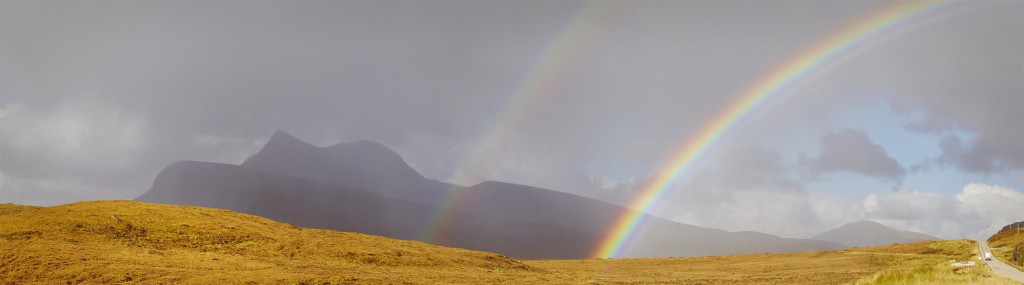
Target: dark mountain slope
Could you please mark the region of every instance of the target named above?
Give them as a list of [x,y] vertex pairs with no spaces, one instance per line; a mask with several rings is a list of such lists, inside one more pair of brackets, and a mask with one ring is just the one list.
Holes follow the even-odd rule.
[[[137,201],[220,208],[256,215],[305,227],[356,232],[409,240],[417,239],[426,229],[433,214],[438,212],[437,207],[387,197],[336,185],[314,182],[298,178],[272,175],[233,165],[199,162],[179,162],[168,167],[156,178],[153,189],[136,199]],[[586,255],[586,248],[567,246],[562,242],[585,240],[586,235],[572,230],[543,223],[534,223],[499,217],[485,213],[471,213],[456,211],[450,214],[458,219],[443,229],[452,238],[439,244],[499,252],[514,256],[549,258]]]
[[[239,166],[196,162],[185,162],[171,165],[158,176],[152,189],[137,200],[143,201],[224,208],[259,215],[300,226],[360,232],[404,239],[422,239],[436,244],[496,252],[512,256],[530,258],[587,258],[615,220],[625,209],[620,206],[589,198],[541,188],[498,182],[486,182],[470,187],[463,187],[425,178],[406,164],[399,155],[382,145],[365,141],[344,143],[328,147],[315,147],[282,132],[277,132],[262,150]],[[626,256],[692,256],[740,253],[804,251],[839,248],[837,244],[822,241],[791,239],[751,232],[734,233],[678,223],[649,216],[640,233],[635,236]],[[429,230],[436,231],[434,235],[424,234]],[[441,223],[433,223],[438,216]]]

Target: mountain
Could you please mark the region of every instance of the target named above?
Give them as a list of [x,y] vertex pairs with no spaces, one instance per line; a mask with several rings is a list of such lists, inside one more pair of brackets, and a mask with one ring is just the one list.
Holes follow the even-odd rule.
[[897,243],[905,243],[929,240],[940,240],[940,238],[920,233],[907,231],[900,231],[872,221],[863,220],[861,221],[849,223],[834,229],[824,232],[814,237],[813,239],[833,242],[845,245],[851,247],[862,247],[886,245]]
[[[233,165],[202,162],[179,162],[168,167],[155,178],[154,188],[135,200],[139,201],[221,208],[260,216],[305,227],[356,232],[409,240],[417,239],[429,224],[433,214],[439,211],[438,207],[388,197],[343,186],[316,182],[293,177],[273,175]],[[549,258],[582,255],[579,248],[562,246],[558,241],[580,239],[585,235],[563,227],[505,218],[486,213],[455,210],[451,215],[459,219],[444,229],[446,236],[453,237],[438,244],[505,253],[511,255]]]
[[447,194],[459,186],[425,178],[409,166],[400,156],[381,144],[367,141],[359,141],[339,144],[327,147],[316,147],[281,131],[276,131],[263,149],[243,162],[241,167],[281,176],[291,176],[317,182],[345,186],[357,189],[368,190],[373,193],[388,197],[434,205],[442,203]]
[[[442,182],[424,177],[408,166],[400,156],[384,146],[374,142],[360,141],[321,147],[311,145],[278,130],[261,150],[240,165],[232,165],[200,162],[181,162],[170,165],[157,176],[152,189],[135,200],[150,202],[222,208],[261,216],[306,227],[359,232],[403,239],[416,239],[440,245],[494,252],[522,258],[588,258],[612,223],[626,208],[589,198],[552,190],[508,183],[490,181],[467,187]],[[823,241],[784,238],[753,232],[730,232],[678,223],[648,215],[642,231],[635,236],[625,256],[694,256],[748,253],[805,251],[841,248],[839,244]]]

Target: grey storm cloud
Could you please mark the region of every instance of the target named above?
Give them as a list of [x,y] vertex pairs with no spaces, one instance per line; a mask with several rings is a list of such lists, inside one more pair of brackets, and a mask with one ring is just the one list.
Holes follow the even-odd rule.
[[888,155],[883,147],[871,141],[867,134],[862,131],[845,128],[838,131],[826,134],[820,139],[821,151],[818,157],[812,159],[808,162],[814,171],[818,173],[841,172],[847,172],[896,181],[901,180],[906,173],[905,169],[900,165],[898,161]]
[[[891,65],[879,70],[885,74],[877,74],[879,83],[887,84],[897,81],[920,87],[907,90],[893,100],[911,106],[911,111],[918,114],[918,119],[907,126],[909,130],[934,134],[944,153],[937,163],[953,165],[964,171],[987,174],[1024,169],[1024,111],[1024,84],[1003,84],[1012,80],[1020,81],[1024,73],[1024,53],[1011,51],[1024,49],[1024,32],[994,32],[1000,27],[1022,27],[1024,20],[1018,11],[990,11],[985,18],[979,17],[971,21],[959,20],[944,26],[964,36],[955,38],[937,38],[929,40],[928,44],[942,50],[944,57],[933,57],[912,51],[909,44],[897,42],[889,59],[912,63],[919,69],[929,69],[933,72],[918,72],[913,76],[896,79],[898,73],[909,72],[909,66]],[[966,55],[981,46],[987,46],[986,52],[1002,55],[997,57],[972,57]],[[946,135],[955,130],[966,132],[972,137],[955,143]],[[1019,17],[1002,17],[1014,13]],[[1001,44],[988,46],[996,42]]]
[[966,141],[961,139],[955,135],[948,135],[941,140],[940,145],[943,152],[938,161],[945,164],[951,164],[964,171],[980,173],[990,173],[1002,171],[1011,168],[1015,168],[1017,163],[1012,155],[1004,157],[998,156],[998,148],[992,148],[982,145],[989,142],[979,139],[974,139]]
[[[804,49],[891,2],[878,1],[626,1],[599,19],[577,18],[593,3],[570,1],[156,1],[0,1],[0,194],[1,202],[47,205],[94,199],[132,199],[146,190],[160,169],[180,159],[236,163],[260,149],[274,130],[281,129],[317,146],[361,139],[375,140],[393,149],[426,177],[449,181],[457,170],[472,166],[480,179],[505,180],[622,202],[752,82]],[[843,125],[830,116],[875,101],[899,103],[907,132],[929,135],[942,153],[929,159],[930,167],[951,167],[971,173],[1003,173],[1024,170],[1024,84],[1024,20],[1021,2],[971,3],[981,8],[931,23],[887,40],[791,92],[773,97],[730,131],[675,185],[675,204],[665,203],[663,216],[730,228],[802,235],[863,216],[838,200],[807,189],[796,173],[799,163],[774,146],[813,141]],[[822,154],[814,158],[821,172],[847,171],[894,181],[908,174],[882,148],[858,131],[841,130],[821,139]],[[544,74],[544,85],[528,97],[509,129],[492,129],[529,75]],[[502,131],[502,146],[485,149],[487,160],[464,166],[482,136]],[[732,216],[689,216],[680,204],[714,206]],[[594,32],[585,36],[562,33],[575,19]],[[569,47],[550,62],[538,62],[553,44]],[[780,212],[772,223],[753,222],[748,216]],[[783,222],[790,217],[810,226],[798,228]],[[778,200],[778,205],[758,205],[765,200]]]

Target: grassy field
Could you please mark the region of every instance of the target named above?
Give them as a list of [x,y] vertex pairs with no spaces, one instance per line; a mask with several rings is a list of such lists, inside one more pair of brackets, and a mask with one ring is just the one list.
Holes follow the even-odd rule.
[[120,283],[125,284],[302,284],[399,283],[427,284],[440,283],[497,284],[822,284],[954,284],[958,283],[1014,284],[1008,280],[995,277],[982,266],[955,269],[948,264],[953,260],[965,260],[976,254],[977,246],[969,240],[938,241],[833,251],[682,258],[564,260],[536,260],[520,261],[496,254],[435,246],[423,243],[360,234],[301,228],[254,216],[216,209],[164,205],[124,201],[93,201],[50,207],[0,205],[0,284]]
[[162,205],[125,201],[94,201],[43,208],[3,205],[0,211],[0,283],[20,284],[34,282],[50,284],[79,283],[180,283],[209,284],[280,283],[293,284],[398,283],[405,281],[419,283],[435,283],[453,280],[470,283],[491,283],[512,281],[508,278],[534,278],[542,276],[539,272],[515,260],[497,254],[456,249],[353,233],[305,229],[254,216],[216,209]]
[[1024,271],[1024,257],[1016,261],[1012,261],[1012,256],[1015,251],[1022,256],[1024,256],[1024,230],[1019,231],[1016,229],[1011,229],[1004,231],[1002,231],[990,237],[987,241],[991,249],[993,255],[1009,265],[1013,266],[1020,270]]
[[932,241],[867,248],[855,248],[844,250],[795,253],[738,255],[691,258],[662,258],[638,259],[526,261],[526,264],[571,277],[582,283],[726,284],[966,284],[1018,284],[1010,280],[993,275],[986,267],[980,266],[957,268],[950,266],[953,260],[963,261],[973,258],[977,252],[977,245],[969,240],[950,240],[946,241]]

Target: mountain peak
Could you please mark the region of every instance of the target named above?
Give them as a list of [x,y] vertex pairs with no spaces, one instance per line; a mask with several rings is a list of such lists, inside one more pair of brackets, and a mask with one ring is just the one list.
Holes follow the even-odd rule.
[[852,222],[822,233],[814,237],[813,239],[829,241],[838,243],[853,247],[857,247],[886,245],[896,243],[903,243],[939,239],[935,237],[921,233],[897,230],[874,221],[864,220]]
[[272,145],[285,145],[304,144],[308,145],[309,144],[297,138],[296,137],[281,130],[275,130],[271,137],[268,141],[265,147]]
[[861,226],[862,227],[880,227],[888,229],[892,229],[880,223],[874,221],[868,220],[858,220],[860,221],[853,222],[843,225],[843,227]]
[[318,148],[297,138],[292,135],[280,130],[276,130],[260,151],[243,161],[242,166],[248,166],[254,164],[254,161],[265,160],[269,160],[268,163],[275,160],[286,159],[290,159],[287,154],[298,152],[309,152],[314,151]]
[[332,154],[339,159],[358,163],[361,168],[375,169],[374,173],[388,173],[391,175],[400,175],[397,177],[412,177],[423,178],[420,174],[411,168],[399,154],[383,144],[374,141],[364,140],[356,140],[322,148],[326,151]]
[[408,165],[400,155],[380,143],[364,140],[342,143],[326,147],[316,147],[282,131],[276,131],[265,146],[257,153],[245,160],[241,166],[280,176],[292,176],[319,182],[361,188],[389,189],[395,191],[421,188],[415,186],[423,177]]

